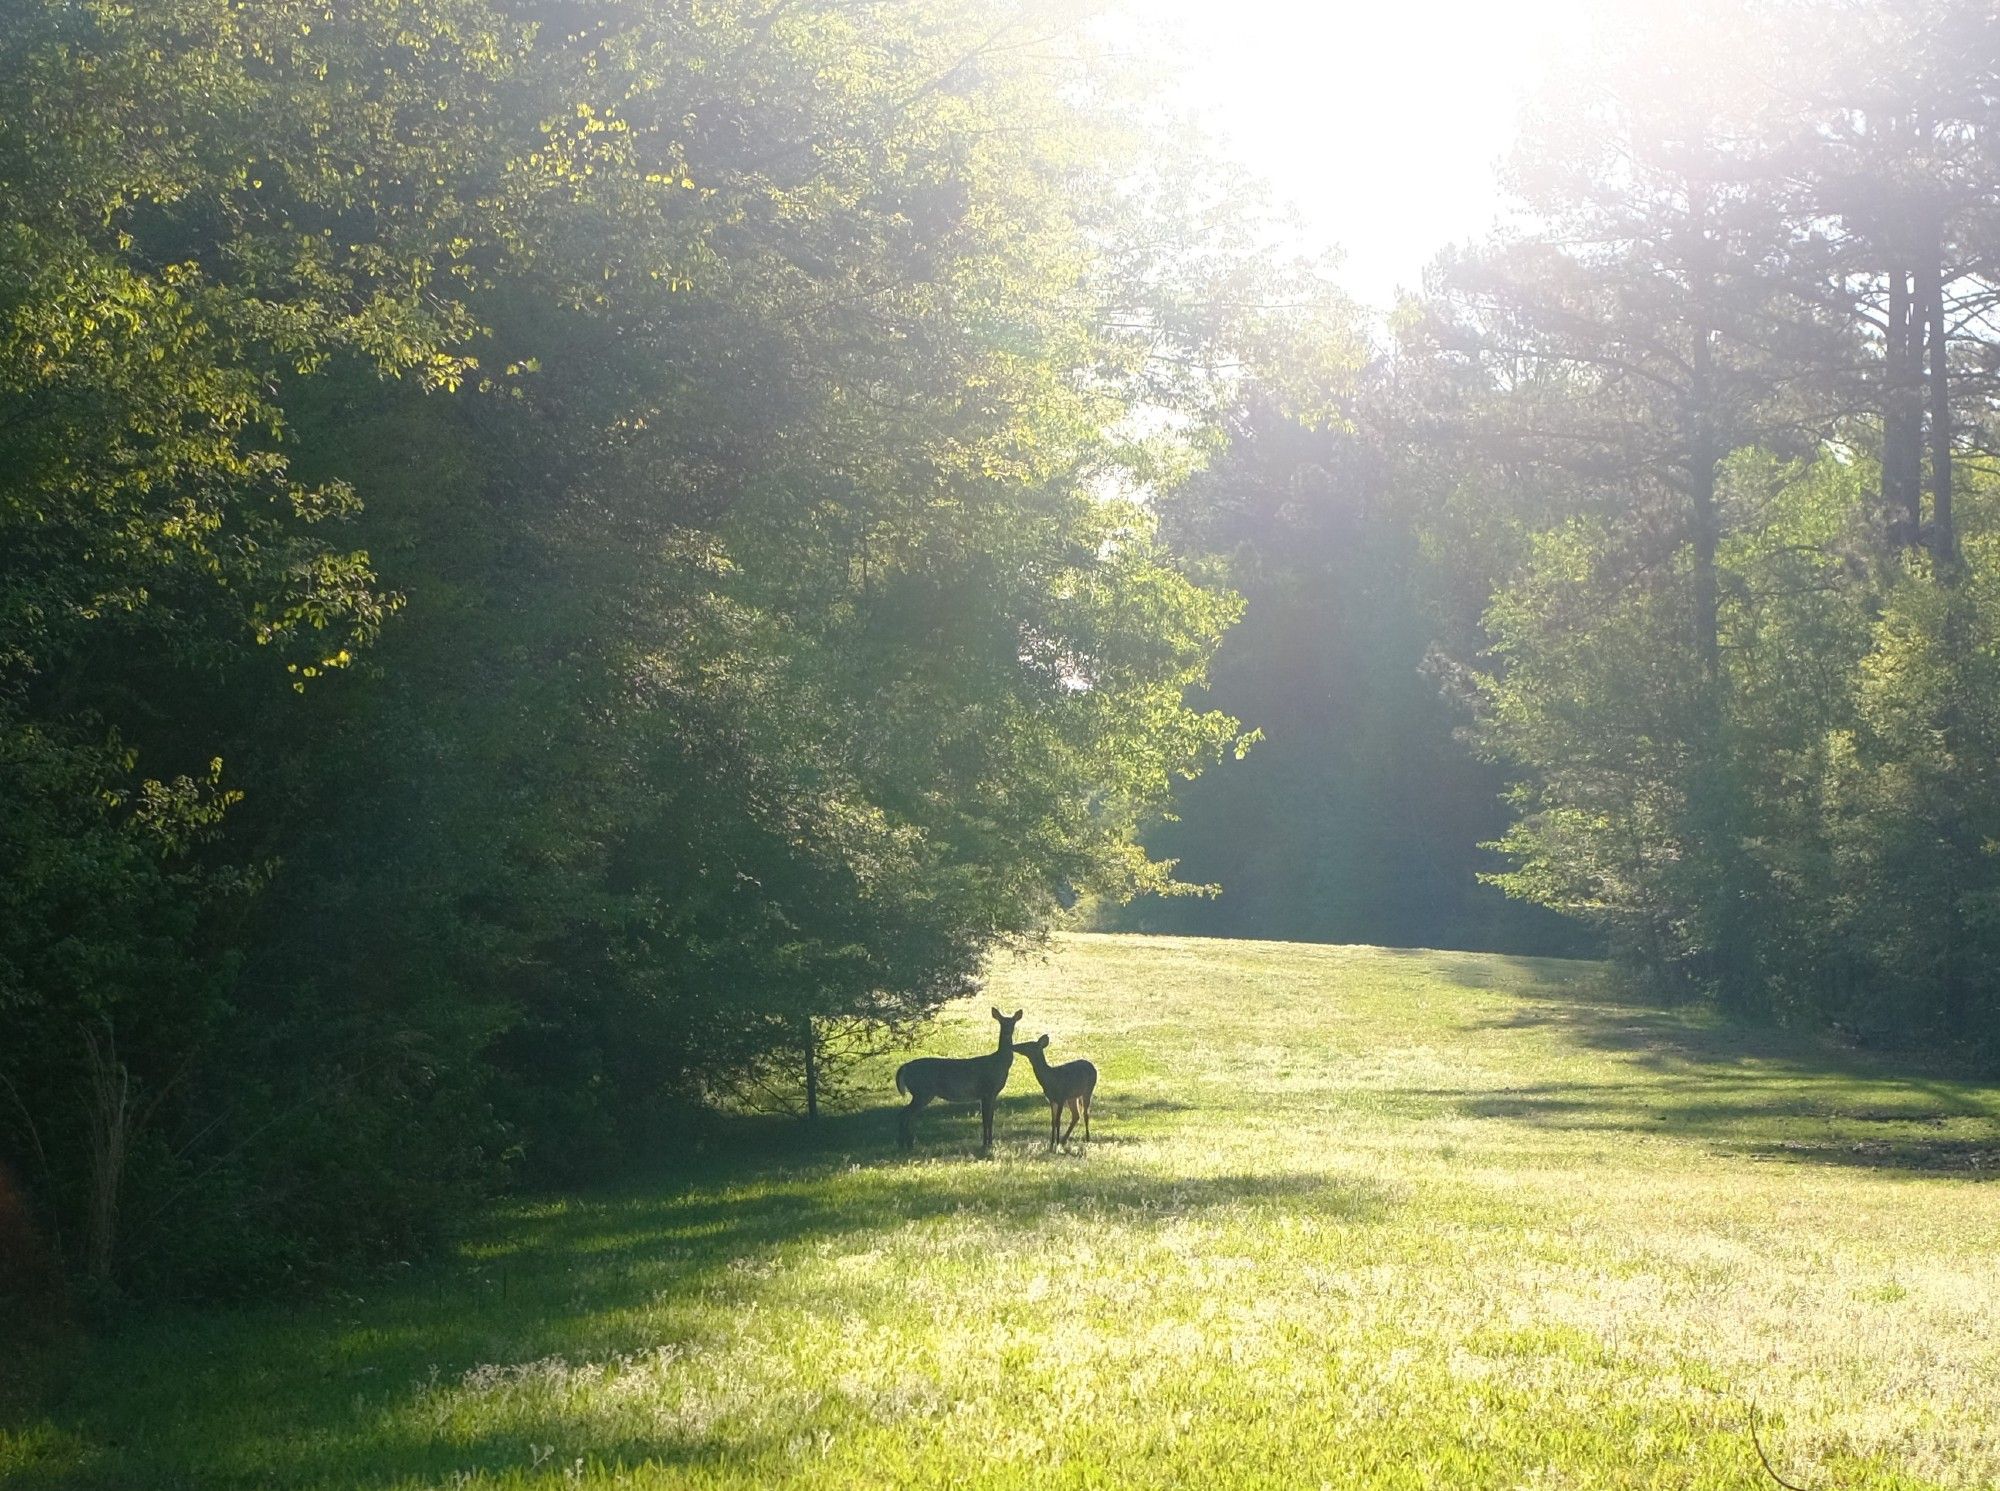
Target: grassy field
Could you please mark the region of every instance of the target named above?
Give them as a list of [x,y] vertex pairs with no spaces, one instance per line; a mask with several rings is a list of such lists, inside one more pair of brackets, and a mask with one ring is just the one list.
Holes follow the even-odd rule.
[[1102,1070],[1093,1146],[1051,1155],[1033,1075],[1017,1061],[993,1159],[976,1160],[976,1113],[927,1112],[914,1159],[896,1154],[885,1067],[882,1108],[745,1134],[745,1148],[668,1182],[502,1208],[450,1264],[309,1307],[154,1320],[93,1347],[42,1412],[0,1434],[0,1482],[29,1487],[783,1486],[1724,1488],[1768,1485],[1744,1426],[1752,1402],[1777,1469],[1815,1491],[2000,1484],[2000,1114],[2000,1090],[1902,1074],[1848,1056],[1626,1005],[1594,966],[1488,956],[1157,938],[1074,937],[1046,961],[1006,966],[935,1034],[930,1050],[968,1054],[991,1043],[988,1002],[1027,1006],[1021,1037],[1051,1031],[1053,1059],[1090,1055]]

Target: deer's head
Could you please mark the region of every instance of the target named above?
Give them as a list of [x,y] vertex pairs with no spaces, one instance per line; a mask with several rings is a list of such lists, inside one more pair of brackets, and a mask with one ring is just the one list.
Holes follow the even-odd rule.
[[1011,1044],[1014,1030],[1024,1015],[1024,1009],[1017,1009],[1012,1016],[1003,1015],[999,1007],[995,1006],[991,1008],[991,1015],[1000,1025],[1000,1040],[1003,1047]]
[[1023,1042],[1015,1044],[1015,1051],[1033,1057],[1045,1055],[1050,1042],[1050,1037],[1046,1032],[1031,1041]]

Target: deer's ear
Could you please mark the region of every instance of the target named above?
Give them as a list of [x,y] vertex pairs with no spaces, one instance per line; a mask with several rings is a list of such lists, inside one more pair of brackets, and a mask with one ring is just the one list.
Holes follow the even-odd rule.
[[1017,1009],[1017,1010],[1012,1018],[1017,1022],[1023,1018],[1024,1013],[1024,1009]]
[[991,1015],[996,1021],[1004,1019],[997,1005],[991,1008]]

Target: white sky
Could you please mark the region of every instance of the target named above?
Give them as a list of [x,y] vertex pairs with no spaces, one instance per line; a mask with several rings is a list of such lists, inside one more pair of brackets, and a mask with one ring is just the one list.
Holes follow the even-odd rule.
[[1346,289],[1364,302],[1385,308],[1398,286],[1418,287],[1423,266],[1443,244],[1477,235],[1491,224],[1500,206],[1492,168],[1512,143],[1518,106],[1608,7],[1604,0],[1282,0],[1132,0],[1128,22],[1168,45],[1185,67],[1187,102],[1217,132],[1230,154],[1270,183],[1277,198],[1299,209],[1315,247],[1342,248]]

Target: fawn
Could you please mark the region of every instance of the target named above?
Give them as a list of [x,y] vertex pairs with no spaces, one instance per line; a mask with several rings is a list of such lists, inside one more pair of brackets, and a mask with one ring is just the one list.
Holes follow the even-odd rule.
[[[1080,1059],[1053,1066],[1048,1063],[1046,1053],[1050,1038],[1045,1032],[1037,1040],[1016,1045],[1015,1050],[1028,1057],[1051,1109],[1050,1148],[1068,1141],[1080,1118],[1084,1126],[1086,1142],[1090,1139],[1089,1112],[1098,1072],[1091,1061]],[[1057,1137],[1061,1114],[1066,1107],[1071,1115],[1069,1127]]]
[[980,1103],[982,1121],[982,1150],[991,1151],[997,1097],[1007,1081],[1015,1049],[1011,1036],[1024,1011],[1004,1017],[996,1005],[990,1012],[1000,1026],[998,1047],[994,1052],[974,1058],[919,1057],[903,1064],[894,1076],[897,1090],[911,1099],[899,1116],[899,1140],[903,1149],[914,1148],[914,1116],[932,1101]]

